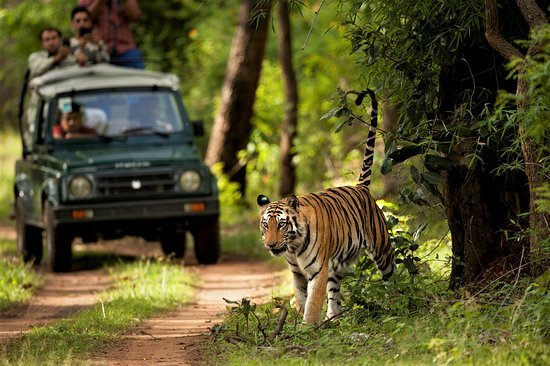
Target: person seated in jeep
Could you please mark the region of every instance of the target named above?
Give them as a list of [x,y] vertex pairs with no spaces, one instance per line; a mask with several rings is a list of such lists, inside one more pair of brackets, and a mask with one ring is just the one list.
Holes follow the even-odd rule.
[[158,131],[169,132],[173,131],[174,127],[171,123],[163,119],[160,113],[158,99],[153,96],[148,96],[146,97],[140,97],[138,101],[132,105],[130,112],[130,128],[139,128],[150,129]]
[[92,137],[97,135],[96,129],[87,127],[83,125],[83,119],[81,107],[78,103],[72,102],[69,108],[68,104],[59,109],[59,123],[53,126],[53,137],[56,139],[80,138],[87,137]]

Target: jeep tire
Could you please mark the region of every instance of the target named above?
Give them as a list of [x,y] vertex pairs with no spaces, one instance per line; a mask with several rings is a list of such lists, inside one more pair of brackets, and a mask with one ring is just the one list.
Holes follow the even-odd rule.
[[192,234],[194,238],[194,250],[197,261],[201,264],[213,264],[217,262],[219,257],[220,251],[219,223],[218,218],[207,221],[200,221],[193,224]]
[[48,201],[44,202],[43,219],[46,235],[47,262],[49,269],[53,272],[68,272],[71,270],[72,254],[72,237],[65,227],[57,224],[54,214],[52,204]]
[[166,256],[179,259],[183,257],[185,253],[186,241],[186,234],[185,230],[181,229],[176,229],[172,228],[171,230],[167,230],[163,229],[159,234],[159,239],[163,253]]
[[22,197],[17,197],[16,202],[16,221],[17,243],[17,248],[20,255],[22,256],[25,263],[32,263],[36,265],[40,264],[43,254],[43,248],[42,229],[37,227],[26,224],[24,203]]

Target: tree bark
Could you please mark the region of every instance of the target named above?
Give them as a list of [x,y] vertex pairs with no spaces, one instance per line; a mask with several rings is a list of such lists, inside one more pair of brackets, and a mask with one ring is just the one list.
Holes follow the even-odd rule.
[[[258,85],[267,37],[267,26],[269,21],[270,5],[258,0],[241,0],[239,23],[233,39],[222,90],[220,106],[215,119],[205,158],[205,163],[210,166],[219,162],[223,163],[223,171],[231,181],[239,183],[241,192],[244,196],[246,192],[246,163],[238,159],[238,152],[245,148],[250,136],[251,128],[251,121],[256,91]],[[253,15],[257,15],[256,19],[252,20]]]
[[[529,199],[530,205],[529,214],[531,274],[535,276],[541,275],[548,263],[541,262],[542,254],[541,241],[550,236],[550,215],[546,212],[539,210],[536,198],[536,192],[544,183],[541,174],[541,157],[537,152],[541,150],[535,141],[525,133],[525,126],[521,123],[522,119],[520,118],[519,132],[527,177],[529,185]],[[486,0],[486,37],[490,45],[506,59],[511,60],[518,57],[524,60],[540,52],[540,46],[534,42],[531,43],[525,56],[508,42],[504,38],[500,32],[498,11],[496,0]],[[548,22],[546,15],[534,0],[517,0],[517,5],[531,32]],[[528,83],[524,76],[525,65],[520,65],[516,93],[519,111],[524,110],[529,107]]]
[[[445,207],[452,239],[452,263],[450,287],[455,288],[477,282],[482,278],[490,278],[495,273],[499,275],[521,265],[523,248],[528,245],[527,241],[518,240],[521,229],[528,226],[528,222],[519,215],[528,210],[527,177],[521,172],[509,172],[503,175],[494,174],[495,168],[502,163],[498,151],[491,146],[480,147],[477,143],[477,136],[474,131],[471,137],[463,136],[463,141],[455,147],[449,157],[454,163],[453,168],[446,173],[445,185],[443,194]],[[439,117],[449,126],[460,123],[467,125],[478,121],[466,119],[457,122],[452,113],[464,102],[459,98],[466,91],[475,93],[472,99],[478,101],[477,106],[494,103],[494,99],[500,87],[514,91],[514,83],[506,79],[507,72],[504,67],[505,61],[489,49],[483,49],[472,46],[466,41],[456,64],[441,69],[439,83]],[[474,152],[481,158],[474,168],[469,167],[469,158]],[[480,111],[471,105],[471,115],[479,115]],[[493,97],[483,97],[488,90]],[[491,73],[482,72],[490,69],[495,70]]]
[[283,76],[285,97],[285,110],[280,141],[280,167],[279,190],[279,196],[284,197],[290,195],[294,191],[296,180],[295,166],[293,160],[295,155],[294,146],[294,142],[297,132],[298,94],[297,83],[292,61],[293,55],[291,37],[291,29],[288,4],[286,0],[279,2],[278,11],[278,24],[279,22],[278,35],[279,58]]

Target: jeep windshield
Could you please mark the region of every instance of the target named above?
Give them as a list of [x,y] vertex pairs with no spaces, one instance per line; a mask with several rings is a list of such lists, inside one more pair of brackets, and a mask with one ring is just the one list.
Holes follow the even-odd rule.
[[60,96],[53,100],[52,121],[54,121],[49,127],[51,134],[55,140],[61,141],[71,138],[94,138],[102,139],[121,138],[139,135],[154,135],[168,138],[170,134],[180,132],[184,129],[186,116],[177,94],[170,90],[125,90],[91,91]]

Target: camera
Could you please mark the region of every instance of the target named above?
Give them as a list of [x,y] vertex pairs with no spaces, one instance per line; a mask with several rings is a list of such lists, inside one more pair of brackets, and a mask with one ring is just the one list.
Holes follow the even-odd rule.
[[68,38],[63,38],[62,41],[62,45],[65,46],[70,47],[70,39]]
[[81,28],[80,27],[79,32],[80,37],[85,36],[83,35],[90,34],[92,32],[92,28]]

